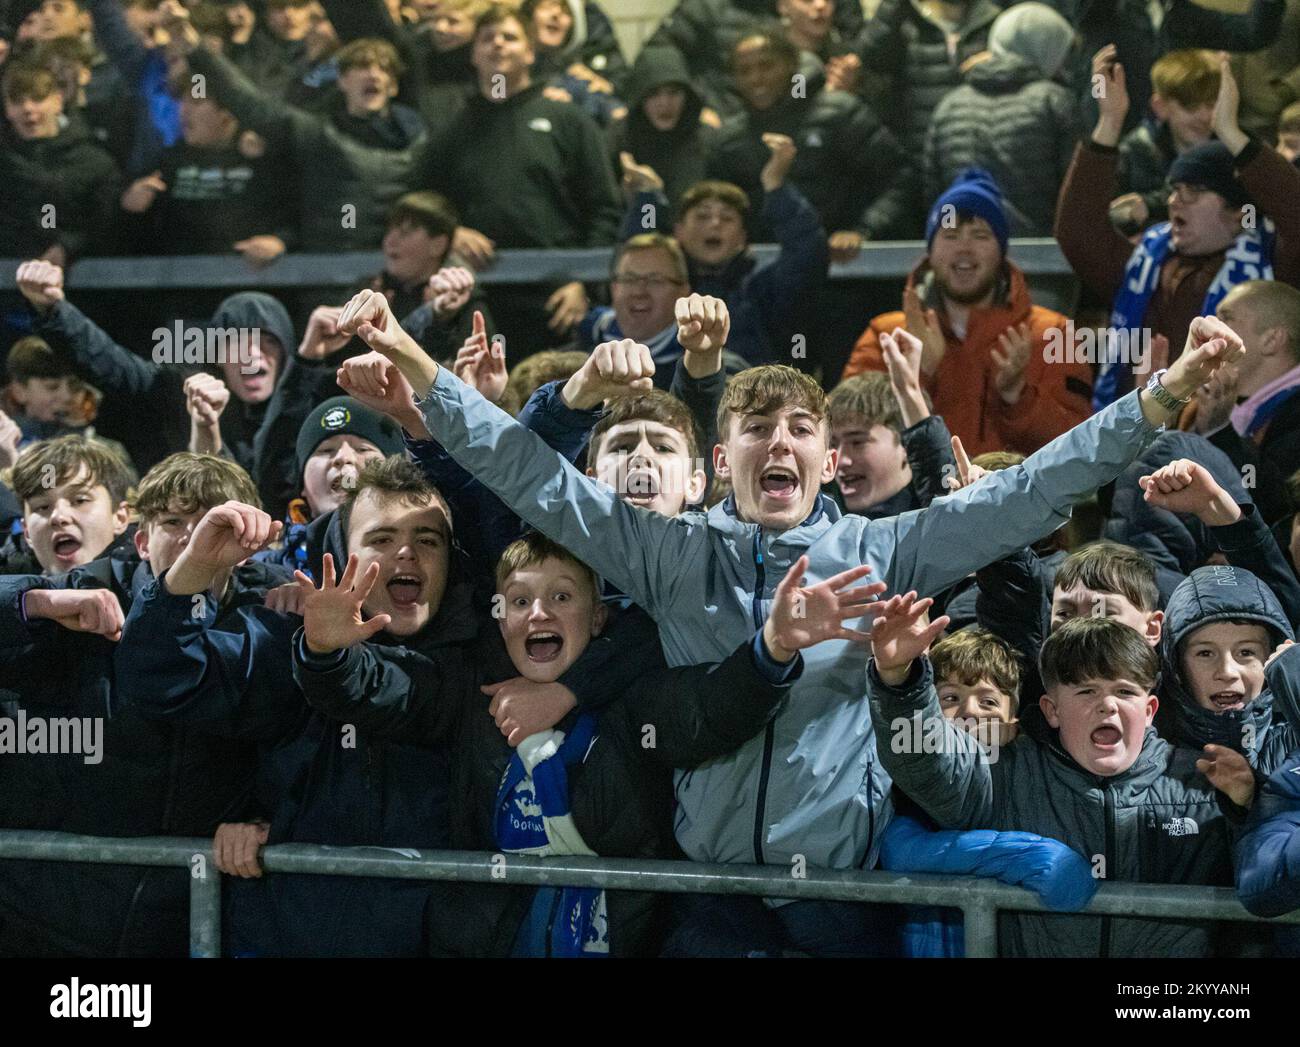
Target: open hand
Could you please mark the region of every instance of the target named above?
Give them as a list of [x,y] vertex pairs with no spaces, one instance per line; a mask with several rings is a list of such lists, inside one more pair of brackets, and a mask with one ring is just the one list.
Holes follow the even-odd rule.
[[379,562],[373,562],[359,578],[359,559],[351,554],[341,578],[335,583],[335,565],[331,553],[323,556],[321,588],[317,589],[307,575],[300,571],[295,571],[295,580],[300,584],[312,588],[303,601],[304,637],[308,649],[315,654],[327,654],[368,640],[387,626],[392,619],[386,614],[379,614],[367,620],[364,616],[363,605],[375,584],[381,570]]
[[1017,326],[1011,326],[998,337],[999,348],[991,348],[991,358],[995,366],[994,377],[995,388],[1005,404],[1013,405],[1018,402],[1026,384],[1026,371],[1033,344],[1029,323],[1025,322]]
[[1206,744],[1203,751],[1208,755],[1196,761],[1196,767],[1217,789],[1229,797],[1237,806],[1245,808],[1252,804],[1255,792],[1255,780],[1254,773],[1245,757],[1231,748],[1215,744]]
[[937,370],[946,354],[946,341],[938,316],[934,310],[923,307],[919,294],[913,286],[904,289],[903,302],[906,330],[920,340],[922,347],[920,366],[921,373],[927,377],[932,376]]
[[843,626],[845,621],[871,615],[881,604],[875,600],[886,588],[885,582],[877,582],[852,588],[853,584],[871,574],[871,567],[864,565],[841,572],[815,585],[802,585],[810,560],[806,554],[793,564],[777,587],[771,612],[764,625],[763,637],[769,653],[779,662],[789,661],[795,653],[825,640],[838,639],[858,643],[868,643],[871,634]]
[[933,622],[927,622],[927,611],[933,604],[933,598],[917,599],[917,593],[913,591],[903,595],[895,595],[880,606],[870,634],[873,655],[878,673],[886,683],[897,684],[907,678],[912,661],[924,654],[950,621],[949,616],[941,616]]

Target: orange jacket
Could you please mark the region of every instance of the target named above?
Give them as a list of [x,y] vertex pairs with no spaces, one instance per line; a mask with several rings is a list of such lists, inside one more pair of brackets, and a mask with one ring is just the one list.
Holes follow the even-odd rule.
[[[971,309],[966,339],[959,340],[939,313],[948,348],[934,376],[923,380],[935,409],[972,457],[993,450],[1013,450],[1027,455],[1089,416],[1093,371],[1089,362],[1048,363],[1045,355],[1046,331],[1066,327],[1066,316],[1032,304],[1023,272],[1008,262],[1009,286],[1008,303]],[[1017,404],[1005,405],[994,384],[995,365],[990,355],[1005,329],[1028,321],[1037,346],[1027,364],[1025,387]],[[907,325],[902,311],[875,316],[860,337],[842,374],[844,378],[866,371],[886,371],[878,335]],[[909,286],[919,281],[924,271],[925,262],[909,276]]]

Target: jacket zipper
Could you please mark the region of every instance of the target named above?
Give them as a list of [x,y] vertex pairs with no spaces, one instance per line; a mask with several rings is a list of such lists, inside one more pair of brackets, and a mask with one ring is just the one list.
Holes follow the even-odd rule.
[[[753,845],[756,863],[765,864],[763,848],[763,829],[765,818],[765,805],[774,740],[774,720],[769,720],[765,729],[763,754],[760,772],[753,836]],[[755,591],[753,601],[753,617],[756,630],[763,628],[762,601],[765,585],[765,563],[762,545],[762,531],[760,527],[755,534],[753,552],[756,571]]]
[[[1104,859],[1106,863],[1106,870],[1108,877],[1112,869],[1111,864],[1115,849],[1115,838],[1116,832],[1114,795],[1110,783],[1106,782],[1102,787],[1103,791],[1105,815],[1105,848]],[[1109,957],[1111,918],[1103,915],[1101,929],[1100,955],[1103,959]]]

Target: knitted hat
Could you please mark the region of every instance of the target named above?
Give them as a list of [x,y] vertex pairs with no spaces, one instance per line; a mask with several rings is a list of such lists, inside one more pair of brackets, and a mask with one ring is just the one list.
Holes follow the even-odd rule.
[[296,444],[298,475],[302,477],[307,461],[320,443],[334,436],[347,433],[368,440],[386,455],[403,452],[405,446],[400,428],[396,422],[349,397],[339,396],[327,400],[318,405],[305,420],[299,432]]
[[1238,207],[1253,203],[1251,196],[1236,176],[1233,156],[1226,146],[1216,140],[1198,145],[1175,159],[1170,166],[1168,180],[1171,184],[1183,183],[1192,186],[1203,187],[1222,196],[1230,207]]
[[928,249],[941,225],[949,224],[963,216],[972,216],[984,219],[991,228],[998,241],[1001,252],[1005,255],[1009,233],[1009,223],[1005,210],[1002,195],[991,174],[984,169],[972,167],[962,171],[948,189],[938,197],[931,209],[926,224],[926,240]]
[[1059,72],[1073,46],[1075,33],[1069,21],[1055,10],[1043,3],[1027,2],[1008,7],[993,21],[989,35],[989,47],[994,54],[1001,56],[1013,55],[1032,63],[1046,79],[1051,79]]

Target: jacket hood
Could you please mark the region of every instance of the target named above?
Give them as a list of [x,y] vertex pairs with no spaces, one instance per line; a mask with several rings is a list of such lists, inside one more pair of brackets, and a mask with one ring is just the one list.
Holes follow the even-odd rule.
[[[670,140],[695,134],[700,126],[699,116],[703,106],[702,98],[691,82],[685,61],[676,48],[659,46],[645,48],[638,57],[629,75],[626,93],[628,109],[627,119],[631,143],[649,140]],[[667,132],[658,130],[645,115],[642,107],[645,100],[658,89],[668,85],[680,86],[686,92],[681,115],[675,127]],[[647,162],[638,156],[638,162]]]
[[1267,687],[1245,709],[1218,714],[1197,706],[1182,675],[1181,653],[1188,638],[1197,628],[1214,622],[1232,620],[1256,621],[1269,631],[1271,646],[1295,637],[1281,605],[1268,586],[1248,570],[1230,566],[1198,567],[1175,589],[1167,605],[1162,646],[1162,657],[1166,678],[1162,691],[1176,701],[1181,741],[1199,747],[1212,742],[1241,750],[1248,723],[1258,746],[1272,721],[1272,696]]
[[994,55],[972,66],[966,74],[965,79],[970,86],[986,94],[1010,93],[1028,84],[1047,79],[1037,66],[1026,58],[1012,54]]
[[578,55],[587,40],[588,32],[584,0],[565,0],[572,22],[572,27],[565,42],[558,48],[543,52],[539,45],[537,51],[537,66],[558,71],[565,69]]
[[280,369],[281,377],[295,352],[297,344],[292,323],[288,311],[280,301],[268,294],[261,292],[241,292],[226,298],[219,304],[208,326],[216,328],[237,328],[260,329],[276,338],[283,348],[283,357]]

